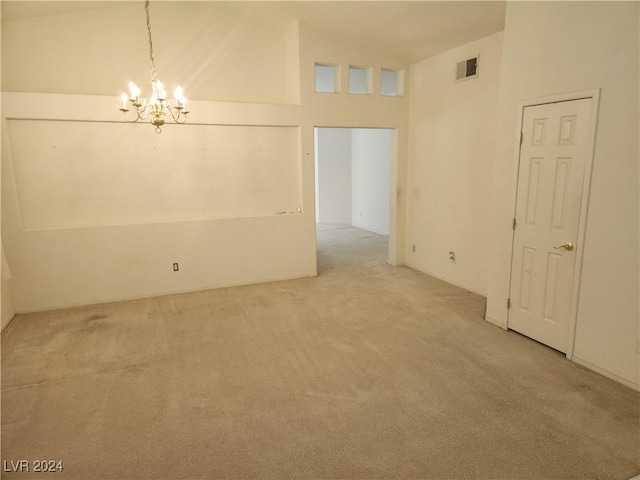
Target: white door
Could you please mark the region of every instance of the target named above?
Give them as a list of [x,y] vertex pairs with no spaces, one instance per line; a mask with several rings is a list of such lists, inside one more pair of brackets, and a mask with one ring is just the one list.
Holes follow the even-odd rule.
[[518,179],[508,327],[563,352],[567,351],[577,252],[583,246],[577,243],[588,140],[591,127],[591,98],[528,107],[524,109],[523,127]]

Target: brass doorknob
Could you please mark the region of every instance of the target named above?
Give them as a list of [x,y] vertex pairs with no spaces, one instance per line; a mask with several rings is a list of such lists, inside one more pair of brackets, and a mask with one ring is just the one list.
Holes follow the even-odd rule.
[[574,248],[574,247],[573,243],[569,242],[556,246],[552,247],[555,249],[564,249],[568,251],[572,251]]

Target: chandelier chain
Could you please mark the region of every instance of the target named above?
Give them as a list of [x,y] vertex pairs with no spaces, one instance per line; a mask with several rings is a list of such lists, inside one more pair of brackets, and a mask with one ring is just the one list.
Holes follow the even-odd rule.
[[[140,90],[133,82],[129,82],[130,96],[123,92],[121,96],[123,106],[119,110],[123,112],[125,121],[133,123],[148,119],[155,128],[156,133],[161,133],[161,128],[167,121],[172,120],[178,124],[184,124],[187,119],[186,99],[184,98],[182,88],[177,86],[175,94],[177,105],[173,106],[169,103],[163,84],[158,79],[154,59],[150,14],[150,0],[145,0],[146,21],[148,37],[150,67],[150,80],[152,91],[150,99],[146,100],[140,98]],[[134,111],[135,118],[126,118],[129,111],[128,102]]]
[[156,69],[154,64],[153,47],[151,32],[150,14],[149,5],[151,0],[146,0],[145,5],[147,24],[148,35],[149,49],[150,62],[151,68],[151,82],[154,82],[157,78],[157,74]]

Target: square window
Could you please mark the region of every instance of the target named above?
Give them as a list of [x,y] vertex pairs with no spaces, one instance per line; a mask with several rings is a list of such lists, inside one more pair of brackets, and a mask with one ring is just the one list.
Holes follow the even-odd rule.
[[350,66],[349,69],[349,94],[368,94],[372,92],[371,83],[371,68]]
[[338,74],[337,66],[333,65],[329,65],[315,64],[315,91],[323,93],[336,93],[338,90],[337,84]]
[[388,96],[403,96],[404,71],[400,71],[385,69],[381,69],[381,95]]

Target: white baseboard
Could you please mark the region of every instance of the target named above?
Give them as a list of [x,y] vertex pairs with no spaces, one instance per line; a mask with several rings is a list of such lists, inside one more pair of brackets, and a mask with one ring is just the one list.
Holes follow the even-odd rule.
[[485,316],[485,320],[488,322],[505,330],[507,330],[507,324],[504,322],[500,321],[488,316]]
[[5,330],[5,329],[11,322],[15,317],[15,311],[14,313],[7,317],[2,318],[2,324],[0,330],[0,332]]
[[74,308],[78,308],[133,301],[144,300],[160,297],[193,293],[224,288],[238,287],[256,285],[267,283],[282,282],[292,280],[317,277],[318,273],[315,271],[310,273],[306,273],[297,276],[271,277],[260,279],[256,279],[246,282],[225,284],[203,285],[196,285],[187,289],[172,289],[154,292],[143,292],[135,295],[127,296],[109,297],[93,300],[89,300],[81,302],[67,302],[40,307],[23,309],[19,308],[15,309],[15,314],[25,314],[47,312]]
[[481,291],[477,289],[456,281],[434,273],[430,271],[419,268],[412,262],[408,261],[405,261],[405,265],[412,269],[428,275],[442,281],[471,292],[481,296],[487,298],[487,293]]
[[640,391],[640,385],[618,375],[608,371],[591,363],[580,358],[574,355],[571,360],[580,365],[618,382],[624,385],[637,391]]

